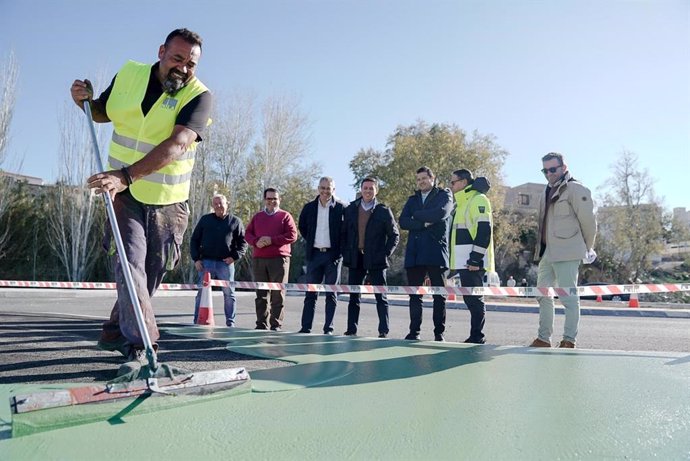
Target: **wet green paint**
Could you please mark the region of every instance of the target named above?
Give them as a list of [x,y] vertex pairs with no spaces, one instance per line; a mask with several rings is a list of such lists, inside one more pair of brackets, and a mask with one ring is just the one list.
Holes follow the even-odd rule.
[[[505,347],[258,332],[251,330],[193,327],[176,330],[177,334],[228,341],[228,349],[242,353],[285,360],[295,365],[252,372],[252,393],[124,417],[117,425],[108,420],[0,441],[0,452],[10,459],[195,459],[449,459],[474,459],[641,458],[674,459],[690,457],[690,357],[684,354],[532,349],[521,347]],[[0,386],[0,396],[6,403],[9,386]],[[8,419],[8,409],[1,408],[3,421]]]

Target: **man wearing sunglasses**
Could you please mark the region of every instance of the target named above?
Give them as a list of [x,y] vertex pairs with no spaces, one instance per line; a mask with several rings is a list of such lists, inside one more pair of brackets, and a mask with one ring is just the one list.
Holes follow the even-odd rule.
[[[543,167],[542,171],[548,182],[545,191],[540,200],[540,210],[537,234],[538,238],[534,261],[539,261],[537,287],[575,287],[578,283],[578,273],[580,262],[589,251],[593,249],[597,227],[590,190],[585,187],[571,176],[562,154],[552,152],[542,157]],[[558,296],[565,309],[565,318],[563,339],[558,345],[562,348],[575,348],[580,314],[580,304],[578,295]],[[538,296],[540,311],[538,335],[529,346],[534,347],[551,347],[551,338],[553,331],[554,309],[554,301],[552,296]]]
[[[462,287],[482,287],[484,275],[495,270],[493,242],[493,225],[491,204],[486,194],[490,188],[490,182],[484,177],[475,177],[469,169],[460,169],[453,172],[450,183],[455,201],[455,210],[451,229],[450,252],[450,269],[458,271]],[[464,343],[484,344],[486,340],[483,332],[486,310],[483,296],[473,296],[467,295],[462,297],[471,314],[470,334]]]

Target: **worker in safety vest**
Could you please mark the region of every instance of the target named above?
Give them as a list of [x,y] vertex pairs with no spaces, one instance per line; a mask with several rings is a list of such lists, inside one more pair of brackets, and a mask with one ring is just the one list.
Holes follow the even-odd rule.
[[[209,122],[209,116],[213,100],[208,88],[194,76],[202,51],[202,40],[199,35],[186,29],[177,29],[170,33],[158,51],[159,61],[152,65],[130,61],[122,67],[109,86],[97,99],[93,99],[93,88],[88,80],[75,80],[71,87],[72,100],[82,109],[85,99],[90,103],[93,121],[101,123],[113,122],[113,132],[109,150],[108,171],[97,173],[86,180],[90,188],[111,194],[120,232],[131,268],[136,292],[143,312],[145,324],[155,348],[159,334],[150,300],[167,271],[173,269],[179,260],[180,248],[187,225],[189,212],[187,204],[196,146]],[[131,360],[144,360],[143,344],[119,261],[115,271],[119,296],[108,320],[104,325],[98,345],[102,349],[120,352]]]
[[[453,172],[450,183],[456,205],[451,229],[450,250],[450,269],[458,271],[462,287],[482,287],[484,276],[487,272],[494,272],[494,258],[492,232],[493,230],[491,205],[486,195],[490,187],[489,181],[483,177],[474,178],[472,172],[466,169],[461,169]],[[484,344],[485,340],[483,329],[485,322],[485,305],[483,296],[471,296],[467,295],[463,297],[471,316],[471,324],[470,335],[464,343]]]

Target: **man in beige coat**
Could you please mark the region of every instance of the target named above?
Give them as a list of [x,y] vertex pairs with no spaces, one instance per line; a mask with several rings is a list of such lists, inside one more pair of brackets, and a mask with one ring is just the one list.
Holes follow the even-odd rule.
[[[581,261],[593,249],[597,227],[590,190],[572,178],[562,155],[558,153],[549,153],[542,158],[543,166],[542,172],[546,177],[548,184],[540,200],[540,206],[537,247],[535,254],[535,261],[539,261],[537,287],[576,287],[578,283],[578,272]],[[567,296],[558,296],[565,309],[565,319],[563,339],[558,346],[562,348],[574,348],[578,331],[580,312],[579,296],[575,294]],[[538,296],[540,314],[538,336],[529,346],[534,347],[550,347],[553,330],[554,312],[554,300],[552,296]]]

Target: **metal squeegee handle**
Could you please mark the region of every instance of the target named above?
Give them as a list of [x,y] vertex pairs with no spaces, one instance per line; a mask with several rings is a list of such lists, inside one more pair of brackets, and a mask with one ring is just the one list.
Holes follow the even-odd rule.
[[[125,250],[123,241],[118,226],[112,199],[110,193],[104,192],[101,194],[104,198],[107,212],[118,255],[130,298],[133,305],[137,323],[144,345],[149,367],[153,372],[158,368],[156,354],[146,327],[142,310],[137,296],[131,271]],[[88,120],[94,151],[96,158],[99,171],[105,171],[101,157],[89,101],[85,100],[83,103],[84,111]]]

